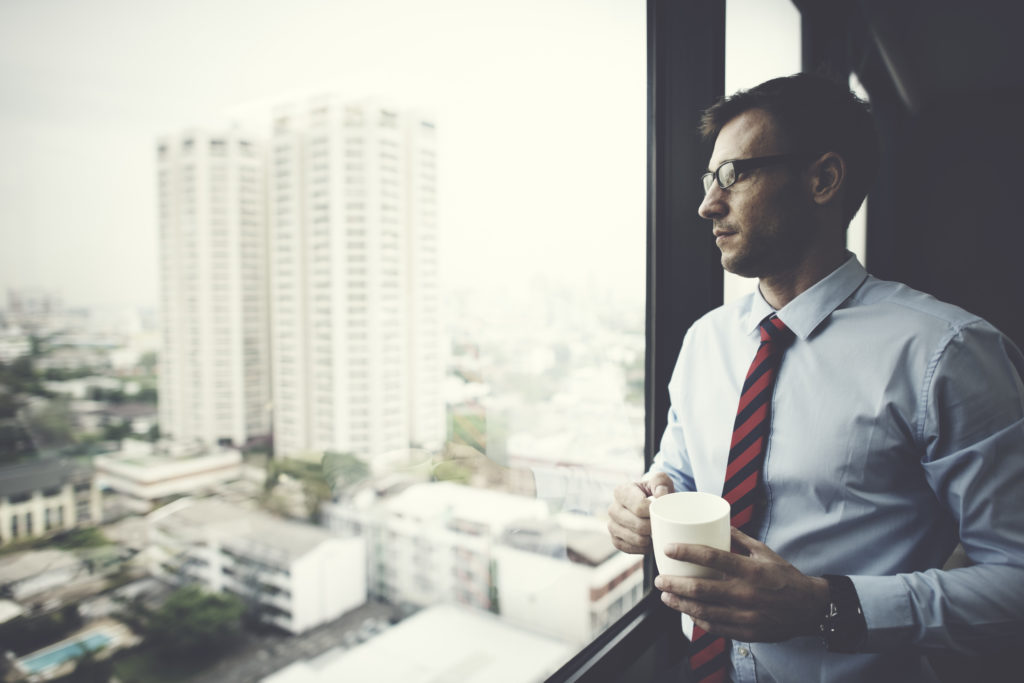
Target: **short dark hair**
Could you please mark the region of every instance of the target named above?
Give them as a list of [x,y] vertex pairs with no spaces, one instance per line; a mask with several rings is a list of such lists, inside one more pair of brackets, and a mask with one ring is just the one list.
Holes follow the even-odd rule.
[[761,109],[770,115],[793,152],[819,154],[831,151],[842,157],[846,165],[847,176],[843,208],[844,219],[849,221],[856,212],[874,181],[879,163],[879,150],[877,134],[869,106],[852,92],[848,86],[823,76],[807,73],[799,73],[795,75],[773,79],[719,100],[703,113],[700,130],[706,140],[713,142],[727,123],[748,110]]

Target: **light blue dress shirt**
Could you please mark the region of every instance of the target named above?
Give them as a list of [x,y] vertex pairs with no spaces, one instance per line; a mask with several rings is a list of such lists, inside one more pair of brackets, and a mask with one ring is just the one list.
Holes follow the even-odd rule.
[[[734,680],[795,682],[818,681],[928,681],[922,657],[930,647],[978,652],[1024,633],[1024,359],[1006,337],[980,318],[900,284],[874,279],[851,254],[842,266],[777,312],[797,337],[784,356],[773,396],[771,433],[763,471],[767,507],[757,537],[807,575],[850,574],[861,600],[869,632],[863,654],[829,653],[818,638],[797,638],[781,643],[732,643]],[[678,490],[722,491],[733,423],[741,386],[758,344],[757,324],[774,310],[757,292],[706,314],[687,332],[669,388],[671,404],[667,429],[651,470],[667,472]],[[975,566],[943,572],[939,570],[959,540]]]

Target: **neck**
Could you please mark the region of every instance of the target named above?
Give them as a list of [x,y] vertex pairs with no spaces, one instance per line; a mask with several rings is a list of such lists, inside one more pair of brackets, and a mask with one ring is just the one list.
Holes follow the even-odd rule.
[[829,275],[846,260],[847,254],[844,248],[810,260],[788,271],[759,278],[758,286],[763,297],[775,310],[779,310],[809,288]]

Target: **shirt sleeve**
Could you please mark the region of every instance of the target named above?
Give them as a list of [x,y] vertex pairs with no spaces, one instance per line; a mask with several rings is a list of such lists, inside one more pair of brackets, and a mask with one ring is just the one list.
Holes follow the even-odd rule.
[[1007,646],[1024,635],[1024,383],[1024,359],[1014,344],[989,325],[979,321],[953,332],[933,359],[925,379],[916,436],[922,448],[922,466],[929,485],[957,523],[961,543],[973,566],[945,571],[934,569],[885,577],[852,576],[868,627],[867,651],[883,651],[907,647],[942,648],[977,654]]
[[676,411],[670,406],[666,429],[662,437],[660,446],[648,473],[663,472],[668,474],[673,483],[675,492],[696,490],[691,467],[682,438],[682,431]]

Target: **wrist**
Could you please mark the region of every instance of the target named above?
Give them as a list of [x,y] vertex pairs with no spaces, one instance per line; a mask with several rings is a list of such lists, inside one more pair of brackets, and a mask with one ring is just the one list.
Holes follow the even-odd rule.
[[821,639],[830,652],[852,653],[857,652],[864,642],[867,636],[866,622],[854,584],[848,576],[834,575],[825,575],[821,578],[827,582],[829,594],[827,607],[824,611],[819,628]]
[[808,577],[810,584],[807,601],[809,616],[801,634],[807,636],[816,636],[820,637],[821,633],[820,629],[823,615],[829,607],[830,597],[829,585],[827,580],[821,577]]

